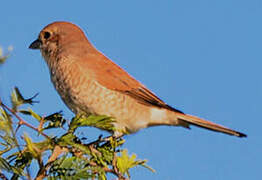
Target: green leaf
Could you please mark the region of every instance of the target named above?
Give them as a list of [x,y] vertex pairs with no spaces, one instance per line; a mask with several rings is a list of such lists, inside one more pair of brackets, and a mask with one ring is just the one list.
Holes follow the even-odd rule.
[[4,158],[0,157],[0,166],[1,170],[11,171],[12,169],[12,167]]
[[25,134],[24,137],[24,139],[27,145],[26,144],[27,149],[32,155],[35,159],[39,159],[37,158],[41,156],[41,154],[39,150],[28,136]]
[[19,112],[26,115],[30,115],[31,116],[39,121],[43,120],[42,119],[42,117],[36,113],[30,108],[27,109],[29,110],[19,110]]
[[130,178],[129,169],[139,165],[143,166],[149,169],[153,172],[154,172],[154,170],[146,165],[145,166],[146,160],[136,160],[136,156],[137,155],[133,154],[130,156],[128,156],[128,153],[126,149],[124,149],[121,154],[121,156],[118,156],[116,160],[117,167],[120,173],[125,174],[123,175],[128,175],[129,179]]
[[81,143],[80,139],[77,137],[72,133],[67,133],[57,140],[59,145],[61,146],[70,147],[68,148],[73,147],[77,149],[82,151],[83,153],[90,154],[90,150],[89,150],[88,146],[85,145]]
[[33,99],[39,94],[35,94],[33,97],[26,99],[23,97],[20,91],[16,86],[11,94],[11,98],[12,106],[13,110],[17,111],[17,108],[23,104],[28,104],[32,105],[33,103],[37,103],[37,101],[33,101]]
[[72,119],[69,127],[71,132],[75,131],[76,128],[86,126],[92,126],[101,129],[106,130],[111,132],[115,131],[115,128],[113,124],[115,122],[113,119],[113,118],[107,116],[101,115],[95,116],[97,115],[90,115],[87,117],[84,115],[78,115]]
[[102,158],[100,159],[108,164],[112,164],[112,162],[114,157],[115,151],[116,153],[116,148],[122,145],[122,144],[126,141],[120,138],[116,139],[114,138],[110,138],[110,141],[106,142],[103,144],[97,146],[96,148],[101,154],[100,158]]
[[15,173],[21,175],[22,175],[22,173],[21,169],[14,167],[5,160],[4,158],[0,157],[0,169],[3,170],[7,171],[8,172]]
[[11,117],[4,109],[0,108],[0,113],[1,111],[0,118],[0,131],[4,132],[6,135],[11,136],[11,132],[12,124]]
[[61,112],[56,112],[58,113],[54,113],[44,118],[44,121],[49,123],[47,125],[44,129],[48,129],[60,127],[64,127],[62,126],[66,123],[66,119],[64,119]]
[[86,165],[89,163],[85,160],[77,157],[68,157],[68,155],[65,155],[61,157],[54,162],[49,171],[49,173],[50,177],[47,179],[55,179],[59,178],[64,179],[73,179],[71,180],[87,179],[93,178],[96,176],[90,172],[93,169]]
[[34,144],[34,147],[37,147],[35,148],[39,150],[38,151],[42,152],[48,150],[50,150],[54,148],[55,144],[54,140],[50,139],[46,139],[40,142],[36,142],[32,144]]
[[13,137],[12,133],[13,129],[12,124],[12,117],[7,113],[5,109],[0,108],[0,131],[1,145],[6,147],[4,149],[0,151],[0,154],[2,154],[6,152],[14,147],[15,147],[16,141],[15,142],[15,137]]
[[132,168],[134,163],[136,162],[134,161],[136,157],[134,154],[131,157],[131,158],[128,156],[127,151],[126,149],[122,151],[122,155],[118,157],[117,158],[117,167],[120,173],[124,174],[128,174],[129,176],[129,172],[128,172],[130,168]]

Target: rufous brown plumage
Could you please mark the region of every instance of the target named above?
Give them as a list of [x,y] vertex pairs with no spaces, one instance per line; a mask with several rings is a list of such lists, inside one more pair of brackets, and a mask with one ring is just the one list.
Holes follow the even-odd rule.
[[106,115],[115,118],[114,126],[116,127],[115,135],[121,135],[124,133],[134,133],[141,129],[157,125],[163,125],[180,126],[189,128],[189,125],[194,125],[211,130],[228,134],[240,137],[245,137],[246,135],[242,133],[194,116],[186,114],[168,105],[159,98],[142,84],[131,76],[125,71],[96,49],[89,41],[82,30],[77,26],[68,22],[55,22],[46,26],[40,33],[38,39],[30,45],[30,49],[40,49],[41,53],[48,65],[50,72],[51,79],[56,89],[67,106],[76,114],[87,114]]

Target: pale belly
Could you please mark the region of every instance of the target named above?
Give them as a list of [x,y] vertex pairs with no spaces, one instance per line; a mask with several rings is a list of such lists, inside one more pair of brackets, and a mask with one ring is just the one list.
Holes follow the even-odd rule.
[[119,92],[113,90],[107,89],[99,84],[95,81],[85,78],[81,77],[72,79],[67,77],[68,78],[62,78],[65,77],[60,75],[58,79],[56,75],[50,76],[56,89],[60,95],[65,104],[76,114],[86,114],[105,115],[111,117],[113,117],[115,121],[114,125],[117,130],[126,132],[131,133],[138,131],[139,129],[147,127],[151,117],[150,107],[144,105],[137,102],[132,98],[126,95]]

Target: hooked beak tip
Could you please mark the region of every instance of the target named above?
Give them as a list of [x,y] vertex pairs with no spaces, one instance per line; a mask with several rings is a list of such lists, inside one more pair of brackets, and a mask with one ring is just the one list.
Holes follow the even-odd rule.
[[40,49],[41,48],[42,42],[38,39],[36,40],[30,44],[29,49]]

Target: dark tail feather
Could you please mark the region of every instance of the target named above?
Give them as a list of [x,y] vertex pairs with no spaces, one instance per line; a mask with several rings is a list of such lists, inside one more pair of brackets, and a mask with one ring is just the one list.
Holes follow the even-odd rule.
[[[185,114],[177,113],[177,117],[179,121],[180,121],[184,124],[187,123],[191,125],[193,125],[210,130],[218,132],[221,132],[226,134],[235,136],[240,137],[247,137],[247,135],[243,133],[227,128],[217,124],[213,123],[209,121],[204,120],[195,116]],[[186,125],[181,125],[184,126]]]

